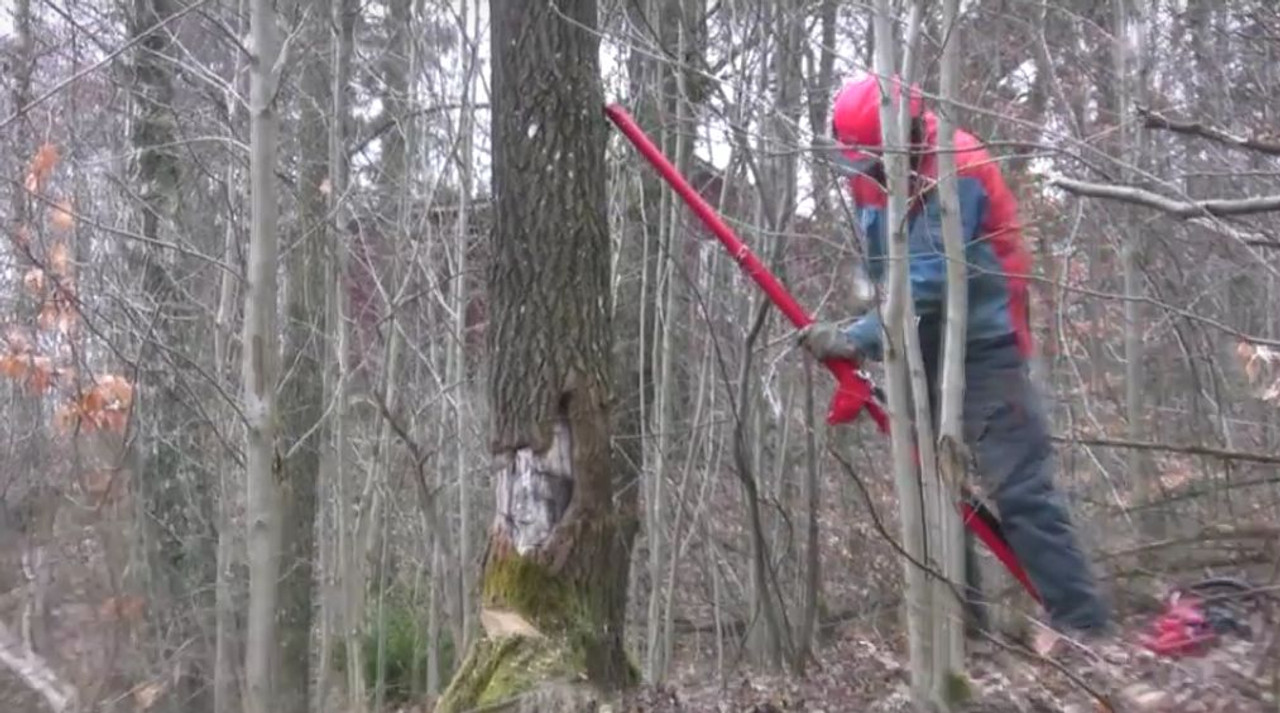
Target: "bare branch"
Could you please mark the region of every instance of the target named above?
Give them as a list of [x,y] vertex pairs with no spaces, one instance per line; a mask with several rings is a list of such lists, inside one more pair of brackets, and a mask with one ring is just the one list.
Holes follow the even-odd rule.
[[1127,440],[1106,438],[1078,437],[1068,436],[1053,436],[1051,440],[1066,444],[1111,448],[1151,451],[1210,457],[1230,461],[1249,462],[1269,464],[1280,464],[1280,455],[1226,449],[1208,446],[1169,444],[1156,442]]
[[172,14],[136,36],[113,52],[109,53],[97,62],[61,80],[46,92],[15,111],[0,122],[0,129],[6,128],[33,109],[84,77],[113,62],[133,47],[146,39],[152,33],[174,22],[204,5],[209,0],[198,0],[192,4]]
[[52,710],[60,713],[71,708],[77,697],[77,692],[71,685],[63,681],[42,657],[26,648],[15,634],[8,629],[4,624],[0,622],[0,661],[22,679],[25,683],[42,696]]
[[1137,114],[1143,118],[1145,128],[1168,130],[1175,133],[1200,137],[1239,148],[1269,155],[1280,156],[1280,143],[1235,135],[1224,130],[1201,123],[1172,119],[1146,107],[1137,107]]
[[1188,222],[1236,240],[1246,245],[1271,249],[1280,249],[1280,240],[1271,239],[1260,234],[1243,232],[1235,229],[1223,222],[1204,218],[1192,218]]
[[1242,199],[1214,199],[1198,201],[1183,201],[1169,198],[1137,187],[1094,183],[1065,178],[1054,178],[1050,184],[1076,195],[1109,199],[1154,208],[1181,219],[1189,219],[1206,216],[1231,216],[1280,211],[1280,195],[1251,197]]

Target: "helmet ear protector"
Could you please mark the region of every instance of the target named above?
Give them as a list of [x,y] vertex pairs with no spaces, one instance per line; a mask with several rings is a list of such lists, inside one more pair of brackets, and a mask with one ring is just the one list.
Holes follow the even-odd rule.
[[[883,187],[888,185],[882,156],[876,155],[869,155],[856,159],[851,158],[842,151],[837,151],[832,153],[832,163],[836,173],[847,178],[868,177]],[[908,147],[909,171],[914,172],[918,170],[923,158],[925,143],[925,131],[923,119],[919,117],[914,117],[910,120]]]

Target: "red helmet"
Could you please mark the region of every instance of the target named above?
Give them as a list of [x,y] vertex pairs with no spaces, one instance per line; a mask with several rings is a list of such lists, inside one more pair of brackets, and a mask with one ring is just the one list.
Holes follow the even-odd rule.
[[[877,76],[869,75],[864,78],[847,83],[838,93],[834,102],[832,117],[832,137],[842,145],[844,155],[853,162],[860,162],[872,157],[882,142],[879,112],[880,92]],[[923,100],[918,85],[912,85],[909,94],[909,112],[912,119],[920,118],[923,113]],[[888,81],[892,91],[897,95],[900,91],[901,82],[896,76]]]

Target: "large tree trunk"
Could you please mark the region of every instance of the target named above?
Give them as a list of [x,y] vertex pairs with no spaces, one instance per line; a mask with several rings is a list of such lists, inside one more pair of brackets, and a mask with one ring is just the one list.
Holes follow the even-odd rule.
[[[520,700],[522,710],[568,711],[589,708],[590,689],[611,690],[635,678],[623,648],[623,611],[618,570],[628,566],[619,518],[613,502],[610,409],[610,247],[606,217],[604,144],[595,0],[567,0],[554,9],[548,4],[492,0],[494,236],[489,282],[492,319],[488,336],[493,424],[492,446],[498,467],[496,512],[485,557],[479,616],[486,635],[474,643],[436,710],[461,711],[538,690]],[[590,685],[541,687],[540,683],[581,678]]]
[[275,104],[278,75],[274,74],[278,54],[277,17],[270,0],[251,0],[251,35],[254,54],[250,77],[250,232],[242,339],[242,373],[243,405],[246,424],[247,536],[249,571],[249,600],[247,621],[245,709],[247,713],[273,713],[276,709],[275,673],[278,669],[277,610],[279,588],[281,539],[280,494],[278,487],[282,473],[277,440],[278,331],[277,326],[278,211],[275,180],[278,122]]

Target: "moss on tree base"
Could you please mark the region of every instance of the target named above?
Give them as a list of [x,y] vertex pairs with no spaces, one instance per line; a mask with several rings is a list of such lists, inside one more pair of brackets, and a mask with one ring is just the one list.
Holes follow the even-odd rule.
[[[498,639],[483,638],[473,645],[463,665],[436,706],[436,713],[462,713],[468,711],[550,711],[595,710],[600,699],[591,688],[579,682],[585,677],[582,651],[576,650],[565,641],[540,637],[510,636]],[[572,699],[581,701],[581,707],[563,708]]]

